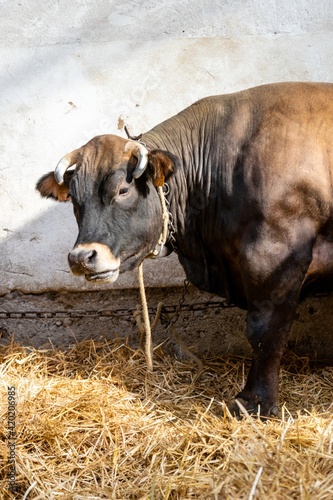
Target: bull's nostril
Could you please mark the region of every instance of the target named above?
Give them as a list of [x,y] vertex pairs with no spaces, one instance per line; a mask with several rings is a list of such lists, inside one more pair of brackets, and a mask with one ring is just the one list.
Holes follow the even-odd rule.
[[69,263],[73,272],[75,271],[81,274],[85,270],[93,270],[97,260],[98,252],[94,249],[87,250],[80,247],[76,247],[69,253],[68,258]]
[[87,263],[91,263],[90,264],[94,261],[97,254],[96,250],[91,250],[87,256],[86,255],[86,259]]

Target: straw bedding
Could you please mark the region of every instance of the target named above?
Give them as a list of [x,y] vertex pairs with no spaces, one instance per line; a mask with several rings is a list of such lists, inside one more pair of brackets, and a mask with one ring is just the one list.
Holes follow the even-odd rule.
[[8,491],[7,468],[7,385],[15,386],[17,391],[16,446],[17,498],[42,499],[253,499],[261,498],[289,499],[333,499],[333,413],[332,409],[333,367],[324,367],[313,370],[307,360],[291,357],[283,365],[281,376],[281,418],[264,422],[245,416],[240,422],[230,416],[224,404],[242,385],[247,362],[241,359],[205,359],[203,372],[197,377],[197,365],[191,360],[184,362],[164,354],[159,346],[154,350],[154,373],[147,373],[144,355],[119,341],[108,343],[85,341],[66,350],[44,351],[24,348],[14,344],[0,350],[1,411],[0,446],[1,457],[0,488],[3,498],[15,498]]

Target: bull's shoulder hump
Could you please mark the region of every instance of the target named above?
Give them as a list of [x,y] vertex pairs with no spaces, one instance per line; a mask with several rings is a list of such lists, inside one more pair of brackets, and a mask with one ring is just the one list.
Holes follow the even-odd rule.
[[253,104],[257,103],[264,104],[264,103],[271,104],[282,99],[286,100],[295,101],[309,97],[315,96],[319,99],[332,100],[333,106],[333,83],[325,82],[278,82],[253,87],[235,92],[209,96],[196,101],[192,106],[196,106],[200,107],[233,104],[237,105],[248,102]]

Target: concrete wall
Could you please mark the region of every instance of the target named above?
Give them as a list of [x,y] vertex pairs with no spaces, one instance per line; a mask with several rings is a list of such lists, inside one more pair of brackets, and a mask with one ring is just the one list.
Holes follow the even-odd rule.
[[[50,290],[86,290],[88,285],[69,274],[66,255],[76,238],[76,226],[70,205],[58,204],[40,199],[34,188],[37,178],[52,169],[63,155],[81,145],[96,134],[113,133],[124,135],[122,126],[125,121],[134,135],[146,130],[205,95],[235,91],[261,83],[292,80],[310,80],[333,81],[333,5],[331,1],[297,0],[237,0],[233,1],[207,0],[178,1],[172,0],[64,1],[22,0],[18,2],[0,0],[0,190],[0,295],[15,289],[32,293]],[[180,267],[164,260],[146,263],[147,285],[180,284],[184,276]],[[121,277],[114,287],[136,287],[136,274],[129,274]]]

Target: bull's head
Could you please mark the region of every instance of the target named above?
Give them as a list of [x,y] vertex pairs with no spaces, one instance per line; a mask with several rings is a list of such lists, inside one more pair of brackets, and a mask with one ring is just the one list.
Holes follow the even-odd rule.
[[[52,198],[59,201],[72,201],[75,216],[78,224],[79,234],[74,247],[67,257],[71,270],[75,275],[84,275],[88,281],[105,281],[112,282],[116,280],[120,272],[133,269],[153,250],[159,238],[162,228],[162,209],[155,186],[159,186],[173,174],[175,166],[175,157],[167,152],[159,150],[150,151],[142,144],[132,140],[128,140],[112,135],[106,135],[93,138],[84,146],[66,155],[58,164],[55,170],[43,176],[38,182],[36,187],[43,197]],[[74,165],[75,169],[67,170]]]

